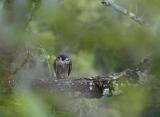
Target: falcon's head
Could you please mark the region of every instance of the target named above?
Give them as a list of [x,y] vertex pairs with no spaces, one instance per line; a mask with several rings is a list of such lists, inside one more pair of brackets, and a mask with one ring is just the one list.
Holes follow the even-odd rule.
[[62,54],[58,55],[58,56],[55,61],[54,64],[54,68],[56,75],[57,78],[68,78],[69,75],[71,71],[72,67],[72,62],[70,58],[65,54]]

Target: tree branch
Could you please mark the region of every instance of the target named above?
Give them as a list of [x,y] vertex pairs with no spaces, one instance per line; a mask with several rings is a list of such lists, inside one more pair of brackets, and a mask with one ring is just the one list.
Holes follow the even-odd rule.
[[[103,96],[112,96],[120,94],[121,91],[119,92],[116,91],[117,86],[120,85],[126,86],[136,84],[142,84],[148,74],[150,66],[151,60],[150,56],[144,59],[144,60],[134,67],[127,69],[119,73],[115,73],[110,75],[102,76],[81,77],[73,77],[65,79],[48,78],[38,79],[37,78],[30,81],[30,86],[34,89],[40,89],[53,92],[64,92],[68,94],[71,94],[71,96],[76,97],[83,96],[81,97],[94,98],[99,98]],[[19,84],[16,80],[10,79],[9,83],[10,87],[14,88],[14,87],[19,85]],[[123,85],[122,83],[123,81]]]
[[136,14],[132,12],[131,12],[117,4],[116,2],[115,4],[115,0],[103,0],[102,3],[103,4],[106,6],[110,6],[115,10],[127,16],[133,20],[140,24],[144,24],[144,20],[143,17],[136,16]]
[[[82,77],[75,77],[64,79],[53,79],[49,78],[41,79],[33,79],[31,82],[31,87],[34,89],[40,89],[53,92],[55,91],[67,93],[71,94],[71,96],[75,96],[78,97],[80,96],[90,98],[99,98],[103,96],[113,96],[118,94],[113,92],[115,91],[115,82],[122,81],[126,82],[128,84],[132,84],[136,83],[137,84],[142,83],[142,79],[144,79],[147,74],[149,70],[150,62],[150,58],[145,58],[141,63],[134,67],[123,71],[122,72],[104,76],[99,75],[101,76]],[[15,85],[11,85],[13,86],[17,85],[16,84],[16,81],[12,81]]]

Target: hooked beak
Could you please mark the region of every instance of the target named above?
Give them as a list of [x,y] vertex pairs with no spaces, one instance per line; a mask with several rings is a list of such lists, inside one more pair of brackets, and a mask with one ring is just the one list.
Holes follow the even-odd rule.
[[58,64],[59,62],[64,69],[64,65],[65,65],[63,60],[62,59],[61,57],[58,61]]

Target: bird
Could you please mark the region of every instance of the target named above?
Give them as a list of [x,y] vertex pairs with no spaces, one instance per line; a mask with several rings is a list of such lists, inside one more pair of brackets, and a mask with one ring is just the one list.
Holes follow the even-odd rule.
[[53,65],[55,73],[57,78],[59,79],[64,78],[69,78],[70,72],[71,74],[72,66],[72,62],[70,58],[65,54],[59,54],[55,60],[54,63],[54,67]]

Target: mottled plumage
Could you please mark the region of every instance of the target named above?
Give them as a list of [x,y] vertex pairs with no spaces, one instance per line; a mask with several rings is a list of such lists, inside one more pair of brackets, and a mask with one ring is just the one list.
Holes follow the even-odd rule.
[[56,75],[57,78],[68,78],[68,77],[70,74],[72,67],[72,62],[70,58],[66,55],[64,54],[60,54],[56,59],[54,63],[54,68]]

